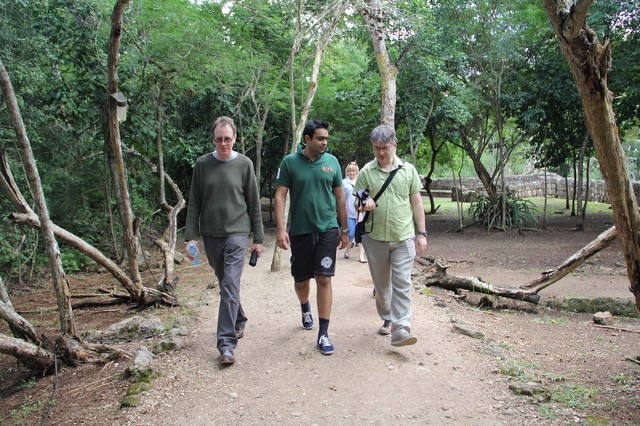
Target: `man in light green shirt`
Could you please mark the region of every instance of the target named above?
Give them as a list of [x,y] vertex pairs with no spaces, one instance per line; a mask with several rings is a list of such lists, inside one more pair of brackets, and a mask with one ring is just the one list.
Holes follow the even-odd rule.
[[[415,256],[425,251],[427,246],[427,236],[424,209],[420,192],[421,184],[417,171],[413,165],[403,162],[396,155],[397,140],[394,129],[387,125],[380,125],[371,131],[370,138],[376,158],[363,167],[358,176],[355,190],[369,189],[370,196],[365,202],[358,206],[359,210],[369,212],[362,243],[368,258],[368,263],[375,289],[376,307],[383,324],[378,333],[385,335],[391,334],[391,345],[396,346],[414,345],[418,340],[411,332],[412,309],[411,304],[411,271]],[[397,169],[388,186],[375,202],[373,199],[379,193],[390,174]]]

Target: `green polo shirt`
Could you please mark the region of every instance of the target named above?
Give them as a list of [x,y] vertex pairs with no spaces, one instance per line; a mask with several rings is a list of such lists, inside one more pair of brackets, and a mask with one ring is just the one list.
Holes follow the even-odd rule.
[[328,229],[338,227],[336,200],[333,192],[334,188],[342,187],[342,175],[338,160],[332,155],[325,152],[317,160],[312,161],[299,151],[288,155],[281,161],[276,180],[276,185],[288,187],[290,200],[289,220],[289,234],[293,236],[318,232],[326,232]]
[[[402,165],[402,167],[396,174],[387,188],[377,201],[377,207],[369,213],[367,222],[365,226],[365,231],[370,238],[380,241],[392,241],[397,242],[406,240],[415,236],[415,229],[410,196],[421,191],[421,182],[417,171],[411,163],[404,163],[396,156],[393,161],[393,170]],[[383,170],[378,166],[378,161],[374,159],[363,167],[357,176],[356,191],[366,188],[370,189],[370,195],[372,199],[379,191],[390,173]]]

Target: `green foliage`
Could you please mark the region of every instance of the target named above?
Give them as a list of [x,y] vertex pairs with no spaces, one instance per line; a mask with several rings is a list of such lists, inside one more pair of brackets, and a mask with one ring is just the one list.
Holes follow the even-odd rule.
[[87,265],[95,265],[94,261],[82,253],[72,248],[68,247],[61,247],[61,258],[64,271],[68,273],[80,272],[86,269]]
[[40,411],[44,408],[45,404],[44,400],[39,400],[31,402],[27,402],[21,405],[20,409],[14,409],[9,412],[13,420],[17,424],[23,424],[24,420],[25,422],[29,416]]
[[[511,196],[507,190],[507,197],[505,201],[506,215],[505,225],[507,229],[515,229],[520,230],[537,224],[537,220],[536,216],[537,212],[536,206],[530,201],[526,199]],[[498,194],[492,197],[480,195],[477,200],[471,203],[468,212],[475,221],[481,222],[483,226],[489,230],[493,228],[501,227],[502,219],[502,212],[503,194]]]

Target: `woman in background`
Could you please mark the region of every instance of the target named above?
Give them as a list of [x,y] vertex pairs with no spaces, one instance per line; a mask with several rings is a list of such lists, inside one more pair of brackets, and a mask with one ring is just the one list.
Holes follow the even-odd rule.
[[[350,258],[350,253],[351,249],[355,244],[355,232],[356,224],[359,218],[359,213],[356,209],[355,204],[356,199],[355,186],[359,168],[356,162],[350,162],[345,169],[345,173],[346,177],[343,180],[343,186],[345,194],[346,207],[347,211],[347,221],[349,233],[348,236],[350,242],[344,253],[344,258],[346,259]],[[359,259],[360,263],[367,263],[366,255],[363,247],[360,244],[359,251]]]

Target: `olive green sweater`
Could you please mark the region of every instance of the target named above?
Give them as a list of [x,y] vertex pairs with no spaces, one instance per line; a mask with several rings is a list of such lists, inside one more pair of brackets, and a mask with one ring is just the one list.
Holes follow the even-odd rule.
[[253,232],[253,244],[262,244],[264,237],[259,193],[252,161],[247,157],[239,153],[235,158],[227,161],[221,161],[215,158],[211,152],[198,158],[194,167],[189,198],[184,238],[186,242],[199,236],[220,237],[226,237],[234,235],[248,235]]

